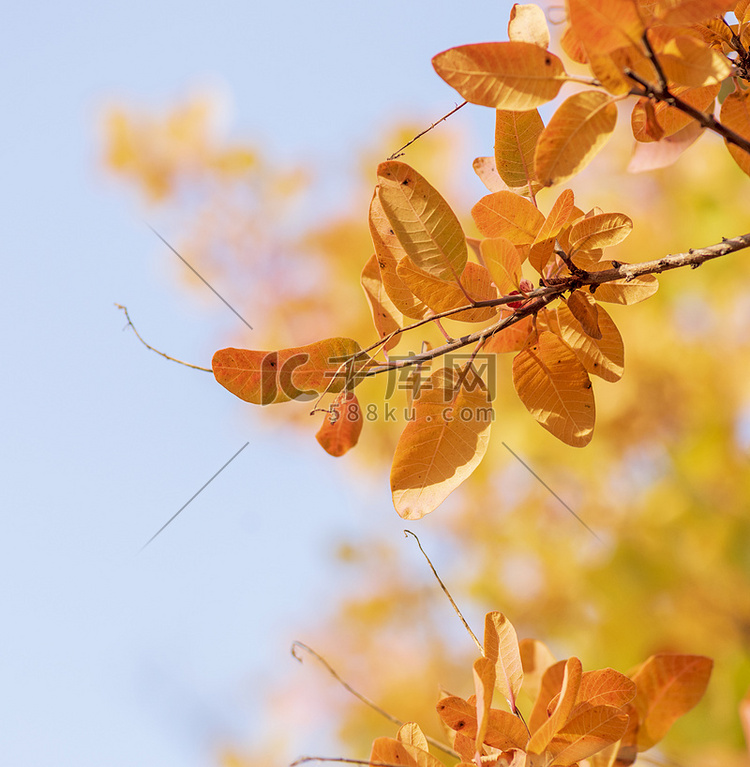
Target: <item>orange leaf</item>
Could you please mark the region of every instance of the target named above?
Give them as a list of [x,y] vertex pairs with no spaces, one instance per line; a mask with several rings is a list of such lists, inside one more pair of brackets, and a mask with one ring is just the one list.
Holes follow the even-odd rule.
[[587,334],[579,321],[569,309],[569,305],[560,304],[556,310],[559,333],[564,342],[574,351],[588,373],[596,375],[610,382],[618,381],[622,376],[624,364],[624,347],[622,338],[616,326],[604,309],[594,302],[592,296],[580,293],[596,312],[596,324],[600,331],[600,338],[596,339]]
[[504,110],[496,110],[495,136],[495,164],[498,174],[509,188],[527,196],[533,196],[542,186],[535,181],[534,168],[534,154],[537,142],[544,126],[538,111],[535,109],[523,112]]
[[606,668],[583,673],[578,698],[578,702],[586,702],[594,706],[606,705],[621,708],[634,699],[636,692],[636,685],[629,677],[610,668]]
[[536,344],[525,347],[513,360],[513,382],[519,397],[535,419],[556,437],[567,444],[576,447],[584,446],[592,439],[595,420],[595,404],[590,380],[584,367],[575,354],[562,340],[551,332],[546,331],[539,334]]
[[[495,709],[490,709],[488,717],[488,723],[486,735],[484,741],[487,745],[504,750],[511,748],[524,748],[528,740],[528,734],[525,727],[519,718],[508,712]],[[441,720],[451,729],[475,741],[477,731],[477,719],[476,708],[467,701],[457,696],[450,696],[440,700],[436,708]]]
[[515,3],[511,9],[508,31],[509,40],[515,42],[527,42],[535,44],[545,50],[549,47],[550,37],[544,12],[539,6],[532,4],[521,4]]
[[529,252],[529,263],[541,274],[554,252],[555,240],[562,229],[570,219],[574,209],[574,196],[572,190],[566,189],[559,196],[553,205]]
[[[483,346],[482,351],[488,353],[495,353],[516,352],[521,350],[525,344],[533,328],[533,317],[527,316],[513,324],[489,337]],[[507,316],[508,312],[500,311],[500,317]]]
[[571,293],[566,302],[567,308],[580,325],[585,334],[593,339],[597,340],[602,338],[602,333],[598,323],[598,308],[592,298],[581,291],[576,290]]
[[674,722],[698,703],[706,689],[714,662],[707,657],[675,654],[658,654],[649,658],[632,677],[637,687],[637,694],[634,701],[640,720],[640,726],[638,730],[638,750],[643,751],[653,746],[664,737]]
[[558,695],[562,687],[565,672],[566,662],[562,660],[549,665],[543,672],[539,689],[529,720],[529,727],[531,732],[538,730],[547,719],[549,703]]
[[406,745],[411,745],[425,751],[429,748],[427,739],[418,724],[410,722],[401,726],[396,736],[398,741]]
[[611,93],[617,95],[628,93],[632,87],[633,81],[624,74],[624,70],[628,68],[649,82],[657,76],[653,66],[643,52],[640,45],[631,44],[613,50],[608,53],[594,53],[590,54],[588,63],[593,75],[601,82],[603,87]]
[[724,13],[731,10],[735,4],[736,0],[661,0],[656,4],[657,16],[670,25],[695,23]]
[[454,213],[446,201],[424,178],[408,165],[397,161],[386,161],[378,167],[378,195],[384,211],[405,252],[417,267],[442,280],[457,280],[463,271],[468,257],[465,235]]
[[342,456],[357,444],[363,425],[363,416],[356,395],[352,392],[342,391],[335,399],[330,408],[330,413],[326,414],[324,421],[316,436],[318,442],[326,452],[335,457]]
[[[360,281],[369,304],[375,327],[381,339],[403,326],[403,315],[396,307],[385,290],[377,257],[375,253],[366,263],[361,274]],[[382,348],[387,351],[397,345],[401,337],[401,334],[395,336],[384,344]]]
[[513,290],[518,290],[521,277],[521,260],[515,245],[505,238],[490,238],[481,241],[480,246],[482,257],[493,282],[498,289],[501,295],[509,295]]
[[626,169],[631,173],[637,173],[667,167],[675,162],[703,133],[703,129],[697,121],[691,120],[687,125],[670,136],[665,137],[659,141],[646,143],[636,142],[633,155]]
[[604,705],[599,705],[586,709],[574,716],[559,730],[548,746],[548,752],[553,758],[550,764],[562,767],[568,767],[600,751],[609,745],[618,741],[627,729],[628,716],[615,707]]
[[[696,121],[677,108],[668,106],[664,101],[655,105],[647,106],[647,99],[641,99],[635,104],[631,117],[631,125],[635,139],[640,142],[650,142],[671,136],[689,125],[699,125]],[[690,88],[683,86],[678,86],[672,89],[673,93],[687,103],[699,110],[704,112],[711,111],[711,106],[719,91],[719,85],[710,85],[699,88]],[[651,124],[653,120],[657,121],[659,130],[655,133]],[[649,117],[648,109],[653,110],[653,117]]]
[[422,319],[430,313],[430,309],[416,298],[397,275],[397,262],[406,255],[386,216],[376,192],[373,196],[370,207],[369,216],[369,227],[375,249],[384,289],[396,308],[406,316],[413,319]]
[[403,765],[407,767],[444,767],[441,762],[426,751],[411,744],[405,743],[393,738],[379,737],[373,743],[370,758],[370,763],[385,763]]
[[568,4],[570,23],[588,54],[597,53],[605,54],[629,44],[639,44],[645,28],[635,0],[568,0]]
[[536,177],[545,187],[566,181],[585,167],[602,148],[614,130],[617,119],[617,109],[610,96],[601,92],[590,91],[575,94],[564,101],[555,113],[539,138],[535,155]]
[[[632,305],[647,299],[656,293],[658,289],[658,279],[653,273],[636,277],[629,281],[625,280],[617,280],[602,284],[597,287],[594,294],[597,301],[625,305]],[[605,269],[609,268],[608,264],[602,263],[600,268]]]
[[[743,91],[739,89],[727,96],[722,105],[720,115],[721,122],[726,126],[750,141],[750,91]],[[750,154],[736,146],[725,141],[730,154],[734,160],[746,174],[750,176]]]
[[523,671],[516,632],[509,620],[502,613],[494,611],[486,614],[485,619],[484,651],[485,657],[493,662],[495,667],[495,683],[508,702],[511,712],[516,712],[516,698],[523,682]]
[[589,250],[614,246],[624,240],[632,232],[633,222],[629,217],[620,213],[603,213],[582,219],[572,226],[569,237],[570,256],[574,255],[576,250]]
[[483,197],[472,207],[472,215],[478,228],[483,235],[492,238],[503,237],[515,244],[532,244],[544,223],[544,216],[530,201],[510,191],[501,191]]
[[690,36],[681,35],[668,41],[658,56],[664,72],[668,80],[677,84],[692,87],[700,87],[719,84],[731,73],[731,64],[725,56],[712,48],[702,41]]
[[[407,256],[398,265],[397,274],[410,291],[435,312],[439,313],[471,304],[464,293],[457,284],[443,281],[417,268]],[[490,300],[498,297],[497,291],[492,284],[488,270],[484,267],[469,261],[461,277],[461,283],[468,294],[475,300]],[[485,307],[483,308],[469,309],[452,315],[451,319],[468,322],[484,322],[494,317],[497,313],[497,307]]]
[[213,357],[212,366],[216,380],[239,398],[251,403],[263,405],[289,401],[294,399],[304,401],[326,390],[336,394],[343,389],[349,375],[350,384],[353,370],[339,369],[346,360],[351,358],[354,371],[366,364],[367,355],[359,354],[361,348],[357,342],[347,338],[331,338],[308,345],[275,351],[259,351],[230,348],[217,351]]
[[519,650],[524,676],[523,689],[528,692],[532,699],[536,699],[540,690],[542,677],[546,670],[555,663],[554,657],[544,643],[538,640],[525,638],[519,641]]
[[391,486],[395,508],[403,519],[419,519],[433,510],[474,471],[486,452],[493,413],[489,394],[484,384],[471,368],[459,371],[444,368],[433,373],[414,405],[414,419],[408,423],[398,442],[391,472]]
[[491,157],[477,157],[473,162],[472,166],[476,174],[485,186],[491,192],[503,191],[507,190],[507,186],[498,173],[496,168],[495,159]]
[[476,735],[477,725],[476,708],[467,701],[457,696],[448,696],[440,700],[436,707],[438,714],[443,722],[451,729],[457,732],[460,732],[473,739]]
[[556,97],[562,85],[568,78],[558,57],[534,44],[527,42],[501,42],[466,45],[450,49],[435,56],[432,60],[435,71],[467,101],[484,106],[519,111],[534,109]]
[[495,665],[492,659],[485,657],[480,657],[473,663],[473,670],[476,698],[476,707],[478,724],[475,739],[475,747],[478,752],[483,742],[488,725],[488,720],[495,684]]

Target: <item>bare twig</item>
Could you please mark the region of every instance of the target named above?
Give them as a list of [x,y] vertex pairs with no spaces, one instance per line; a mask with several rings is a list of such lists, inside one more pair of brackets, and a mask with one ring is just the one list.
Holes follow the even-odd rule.
[[404,530],[405,536],[411,535],[415,539],[420,550],[427,562],[442,590],[450,602],[461,621],[482,654],[484,654],[484,649],[461,612],[444,583],[437,572],[429,557],[424,550],[416,534],[409,530]]
[[448,113],[430,125],[429,127],[418,134],[394,153],[387,158],[388,161],[396,159],[404,155],[404,150],[420,138],[433,129],[440,123],[446,120],[467,104],[468,102],[464,101]]
[[[305,644],[296,640],[292,645],[291,652],[294,657],[301,663],[303,658],[297,654],[297,649],[302,649],[321,663],[331,676],[349,692],[366,705],[388,720],[400,727],[403,726],[404,722],[383,709],[374,702],[356,690],[344,680],[337,673],[324,658]],[[435,747],[452,756],[457,757],[460,755],[449,747],[441,743],[430,736],[426,736],[427,741]],[[314,757],[309,757],[309,759],[314,759]]]
[[116,307],[124,312],[127,322],[126,328],[131,327],[138,340],[147,348],[152,351],[169,360],[190,368],[207,372],[212,372],[211,368],[207,368],[200,366],[191,364],[170,356],[148,344],[140,335],[133,324],[126,307],[115,302]]

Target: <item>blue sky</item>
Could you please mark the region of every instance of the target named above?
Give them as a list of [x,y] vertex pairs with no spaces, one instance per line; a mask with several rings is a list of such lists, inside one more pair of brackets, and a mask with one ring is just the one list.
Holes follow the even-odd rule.
[[[315,623],[318,606],[336,599],[335,575],[328,565],[332,540],[361,528],[358,521],[369,513],[378,529],[399,534],[402,526],[391,507],[385,481],[365,498],[346,482],[346,468],[326,458],[317,448],[254,423],[206,374],[195,374],[162,360],[136,343],[113,303],[126,303],[147,339],[177,356],[206,364],[216,345],[218,329],[231,320],[222,304],[197,303],[176,287],[174,258],[145,226],[139,206],[101,171],[99,119],[104,106],[121,101],[161,109],[205,85],[227,92],[233,104],[231,132],[260,145],[281,162],[304,160],[346,174],[353,151],[394,114],[436,119],[455,104],[454,94],[431,72],[430,56],[452,45],[504,37],[510,2],[437,2],[430,0],[362,2],[175,2],[17,4],[3,15],[1,77],[6,116],[2,126],[3,294],[0,306],[4,356],[0,551],[2,632],[0,728],[4,763],[33,766],[215,765],[221,743],[253,744],[252,724],[278,671],[289,669],[288,644]],[[250,444],[157,541],[139,554],[142,544],[246,442]]]

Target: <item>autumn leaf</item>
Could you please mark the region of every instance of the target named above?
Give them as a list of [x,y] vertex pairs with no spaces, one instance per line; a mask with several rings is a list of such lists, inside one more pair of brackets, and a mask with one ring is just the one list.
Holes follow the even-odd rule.
[[534,4],[521,4],[515,3],[511,9],[508,27],[508,37],[511,42],[530,42],[545,50],[549,47],[550,38],[544,11],[538,6]]
[[724,13],[733,9],[736,0],[660,0],[656,5],[656,16],[669,25],[690,24],[704,20]]
[[424,751],[428,751],[428,742],[419,725],[413,722],[409,722],[401,726],[397,733],[397,740],[403,744],[413,746]]
[[[362,271],[360,279],[362,287],[369,304],[375,327],[381,339],[389,335],[400,328],[404,323],[403,315],[396,307],[388,295],[383,284],[383,279],[378,262],[377,255],[373,255],[366,263]],[[383,350],[387,351],[397,345],[402,335],[398,334],[382,345]]]
[[635,0],[568,0],[569,17],[572,28],[588,54],[598,53],[605,54],[629,44],[638,43],[644,31],[644,25]]
[[[273,351],[260,351],[229,348],[217,351],[213,357],[212,366],[216,380],[239,398],[254,404],[265,405],[293,400],[309,400],[316,393],[327,391],[334,393],[340,392],[349,379],[351,385],[357,378],[351,376],[367,362],[367,355],[361,355],[359,343],[347,338],[331,338],[308,345]],[[345,367],[344,362],[351,359],[351,365]]]
[[545,644],[538,640],[524,637],[518,644],[523,673],[523,690],[528,693],[532,700],[536,700],[539,694],[543,676],[547,669],[555,663],[554,657]]
[[510,191],[501,191],[483,197],[472,207],[472,215],[478,228],[485,237],[495,238],[502,237],[517,245],[533,243],[545,220],[543,215],[532,202]]
[[452,48],[437,55],[432,59],[433,66],[440,77],[455,89],[467,101],[484,106],[515,111],[532,110],[556,97],[562,85],[568,78],[558,57],[531,42],[500,42],[466,45]]
[[637,742],[639,752],[650,748],[663,738],[676,720],[695,706],[704,695],[714,663],[707,657],[666,653],[655,655],[649,658],[632,677],[637,689],[634,705],[638,712],[640,723]]
[[[522,349],[533,329],[533,317],[529,315],[490,336],[485,342],[481,350],[486,353],[497,353],[516,352]],[[503,318],[511,314],[506,311],[501,311],[498,318]]]
[[481,241],[480,247],[483,260],[495,285],[498,289],[501,295],[507,295],[518,289],[521,276],[521,260],[516,247],[509,240],[502,238],[489,238]]
[[627,167],[628,173],[637,173],[667,167],[675,162],[703,133],[703,127],[696,121],[691,119],[688,124],[677,132],[658,141],[645,143],[637,142],[634,148],[633,155]]
[[[528,738],[528,733],[521,719],[511,713],[496,709],[490,709],[484,743],[490,746],[504,750],[511,748],[525,748]],[[468,701],[456,696],[447,696],[438,702],[436,709],[442,721],[451,729],[475,741],[478,727],[476,707]]]
[[[654,105],[650,100],[644,98],[639,100],[633,108],[631,116],[631,125],[634,137],[638,142],[651,142],[661,140],[674,135],[689,125],[699,126],[700,125],[684,112],[661,101]],[[673,94],[701,112],[711,111],[711,106],[719,91],[719,85],[709,85],[704,87],[694,88],[683,86],[677,86],[672,89]],[[655,129],[653,125],[655,120],[657,124]],[[654,114],[649,116],[649,110]]]
[[477,157],[473,162],[472,166],[476,174],[485,186],[490,192],[507,191],[508,187],[498,173],[496,167],[495,159],[491,157]]
[[620,739],[628,727],[628,717],[617,708],[606,705],[598,705],[586,709],[575,715],[559,729],[549,744],[547,751],[552,758],[551,764],[560,767],[569,767],[587,758]]
[[[726,97],[722,105],[720,113],[720,119],[724,125],[750,141],[750,91],[737,89]],[[731,143],[725,141],[730,154],[739,167],[748,175],[750,175],[750,154]]]
[[405,743],[393,738],[379,737],[373,743],[370,758],[370,763],[381,763],[399,765],[405,765],[405,767],[444,767],[441,762],[426,751],[411,744]]
[[[594,294],[597,301],[622,305],[633,305],[649,298],[657,292],[659,285],[657,277],[652,274],[636,276],[630,280],[623,279],[611,281],[597,286]],[[608,263],[602,262],[597,269],[589,266],[589,270],[596,271],[610,268]]]
[[316,436],[317,441],[326,452],[335,457],[342,456],[357,444],[363,425],[363,416],[356,396],[353,392],[341,391],[330,406],[330,412],[326,414],[324,421]]
[[571,218],[574,210],[574,193],[566,188],[559,196],[553,205],[543,225],[539,231],[530,249],[528,257],[529,263],[541,274],[548,262],[553,257],[556,239],[558,235]]
[[501,612],[491,612],[486,614],[485,621],[484,650],[485,657],[493,662],[495,667],[495,684],[508,702],[511,712],[516,712],[516,698],[523,682],[523,671],[516,632],[509,620]]
[[592,298],[581,291],[575,290],[570,295],[565,303],[567,308],[580,325],[585,334],[590,337],[597,340],[602,339],[602,333],[598,321],[598,308]]
[[496,113],[495,132],[495,164],[498,174],[509,188],[527,196],[533,196],[542,186],[536,181],[534,173],[534,154],[537,142],[544,126],[541,117],[536,109],[521,112],[497,109]]
[[442,368],[429,377],[428,384],[414,404],[414,418],[407,425],[398,442],[391,472],[391,486],[395,508],[403,519],[418,519],[433,510],[472,473],[483,457],[487,449],[492,418],[492,406],[486,386],[471,368],[460,371]]
[[529,720],[529,727],[531,732],[538,730],[547,719],[549,704],[559,693],[562,687],[565,674],[566,661],[562,660],[552,663],[543,671],[539,688]]
[[519,397],[534,418],[557,438],[569,445],[580,448],[592,439],[595,419],[595,404],[590,380],[584,367],[573,351],[560,338],[548,331],[541,332],[535,344],[526,347],[513,359],[513,382]]
[[682,35],[669,40],[658,55],[663,70],[668,80],[677,84],[692,87],[701,87],[720,83],[731,73],[731,64],[726,57],[702,41],[690,36]]
[[620,243],[629,235],[633,227],[633,221],[627,216],[620,213],[603,213],[598,215],[584,218],[572,225],[569,237],[570,256],[574,256],[576,250],[589,250],[610,247]]
[[473,667],[476,700],[477,722],[477,732],[475,738],[475,748],[479,751],[484,740],[488,725],[488,720],[495,684],[495,664],[493,658],[481,657],[474,662]]
[[446,201],[424,178],[408,165],[397,161],[387,161],[378,166],[378,195],[384,211],[405,252],[417,267],[442,280],[458,280],[466,264],[468,256],[465,236],[457,218]]
[[583,701],[594,706],[605,705],[620,708],[631,702],[636,694],[636,684],[627,676],[610,668],[605,668],[583,673],[578,698],[579,702]]
[[538,141],[535,156],[536,177],[545,187],[566,181],[585,167],[602,148],[614,130],[617,119],[617,109],[610,96],[602,92],[588,91],[575,94],[564,101],[544,129]]

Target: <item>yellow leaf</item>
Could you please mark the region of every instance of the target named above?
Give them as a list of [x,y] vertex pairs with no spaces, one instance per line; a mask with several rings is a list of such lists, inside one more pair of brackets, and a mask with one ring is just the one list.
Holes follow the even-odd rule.
[[490,238],[504,237],[515,244],[532,244],[545,221],[543,214],[528,200],[510,191],[501,191],[483,197],[472,207],[472,215],[477,226],[483,235]]
[[[629,281],[623,279],[601,284],[592,292],[597,301],[622,305],[632,305],[647,299],[656,293],[659,286],[657,277],[653,273],[636,277]],[[602,262],[598,269],[589,267],[589,271],[597,271],[610,268],[608,263]]]
[[599,705],[586,709],[575,715],[558,731],[549,744],[547,752],[552,757],[551,766],[568,767],[600,751],[621,738],[628,726],[628,716],[615,707],[604,705]]
[[504,751],[513,748],[524,749],[528,741],[528,733],[521,719],[511,713],[497,709],[491,709],[489,713],[488,724],[484,739],[484,743],[490,746]]
[[[439,313],[471,304],[464,292],[457,284],[443,281],[419,269],[406,257],[398,264],[397,271],[399,277],[411,292],[435,312]],[[461,278],[461,283],[468,294],[476,301],[489,300],[499,297],[491,282],[489,271],[475,262],[468,262]],[[496,307],[470,309],[451,315],[451,319],[468,322],[484,322],[494,317],[498,311]]]
[[[403,326],[403,315],[396,307],[385,290],[377,256],[373,255],[366,263],[361,274],[360,281],[369,304],[374,324],[381,339]],[[401,337],[400,333],[384,344],[382,348],[387,351],[397,345]]]
[[487,657],[480,657],[473,663],[473,672],[475,688],[477,719],[477,733],[475,737],[475,747],[478,752],[484,740],[488,725],[488,720],[495,684],[495,662]]
[[558,57],[534,44],[527,42],[501,42],[466,45],[450,49],[435,56],[432,60],[435,71],[467,101],[484,106],[519,111],[534,109],[556,97],[562,85],[568,78]]
[[636,694],[636,684],[627,676],[610,668],[606,668],[583,673],[577,702],[584,702],[594,705],[605,705],[620,708],[632,701]]
[[697,121],[691,120],[686,126],[670,136],[665,137],[659,141],[646,143],[637,142],[634,147],[633,154],[627,168],[628,173],[637,173],[666,167],[674,163],[703,133],[703,129]]
[[515,245],[505,238],[490,238],[481,241],[480,246],[482,258],[494,283],[501,295],[509,295],[513,290],[518,290],[521,277],[521,260]]
[[621,379],[624,367],[624,347],[622,338],[616,326],[604,309],[594,302],[593,298],[581,292],[583,298],[596,313],[596,323],[600,333],[600,338],[596,339],[585,332],[579,320],[573,314],[568,307],[561,303],[556,310],[560,336],[564,341],[576,354],[588,373],[596,375],[611,383]]
[[406,254],[391,227],[376,193],[372,197],[369,213],[369,227],[375,249],[384,289],[396,308],[406,316],[412,319],[422,319],[430,313],[430,309],[415,297],[397,275],[397,264]]
[[396,737],[401,743],[414,746],[424,751],[428,751],[428,742],[424,734],[418,724],[410,722],[401,726]]
[[642,751],[652,747],[664,737],[674,722],[698,703],[706,689],[714,662],[708,657],[665,653],[651,656],[632,677],[637,687],[637,692],[634,702],[640,721],[638,732],[638,750]]
[[595,53],[605,54],[629,44],[639,44],[645,28],[635,0],[568,0],[569,19],[577,37],[581,42],[589,55]]
[[703,42],[693,37],[682,35],[668,41],[658,56],[664,72],[670,82],[690,87],[701,87],[709,85],[719,84],[731,73],[731,64],[726,57]]
[[416,171],[404,163],[396,161],[386,161],[378,167],[378,196],[392,228],[406,253],[417,267],[434,276],[444,280],[458,280],[466,264],[468,256],[465,236],[457,218],[448,204],[436,190]]
[[733,9],[736,0],[659,0],[656,9],[657,16],[669,25],[684,24],[692,24],[724,13]]
[[624,240],[632,232],[633,222],[629,217],[620,213],[603,213],[580,220],[572,226],[569,237],[569,244],[571,257],[578,250],[589,250],[613,246]]
[[571,656],[565,663],[562,685],[557,702],[548,719],[532,734],[527,747],[528,752],[535,754],[541,754],[546,750],[559,729],[565,725],[575,705],[582,677],[582,669],[580,659]]
[[571,293],[566,302],[566,307],[577,321],[585,334],[593,339],[602,339],[602,333],[598,323],[598,308],[590,295],[587,295],[581,291],[576,290]]
[[549,47],[550,38],[544,11],[538,6],[534,4],[521,4],[515,3],[511,9],[508,31],[509,40],[515,42],[527,42],[535,44],[545,50]]
[[538,111],[534,109],[522,112],[503,110],[496,110],[495,136],[495,164],[498,174],[509,188],[527,196],[532,196],[542,187],[534,178],[534,154],[537,142],[544,126]]
[[411,744],[405,743],[393,738],[379,737],[373,743],[370,758],[370,764],[382,763],[400,765],[407,767],[444,767],[441,762],[426,751]]
[[602,92],[588,91],[572,95],[563,102],[544,129],[538,141],[535,156],[536,178],[545,186],[564,182],[583,169],[602,148],[614,130],[617,119],[617,109],[610,96]]
[[516,632],[509,620],[501,612],[491,612],[486,614],[485,621],[484,652],[486,658],[495,664],[495,684],[508,702],[511,712],[516,712],[516,698],[523,682],[523,671]]
[[544,268],[554,253],[554,247],[557,236],[570,219],[575,209],[574,204],[574,196],[572,190],[566,189],[559,196],[553,205],[529,252],[529,263],[541,274]]
[[543,642],[533,639],[525,638],[519,641],[519,649],[524,677],[523,682],[523,688],[530,696],[533,701],[538,697],[541,686],[542,678],[547,669],[555,663],[554,656]]
[[562,660],[549,665],[543,672],[539,689],[529,720],[529,728],[531,732],[537,731],[548,718],[548,708],[551,701],[560,693],[565,675],[566,661]]
[[[750,91],[737,90],[728,95],[721,106],[720,119],[723,124],[750,141]],[[728,150],[733,159],[746,174],[750,176],[750,154],[736,146],[725,141]]]
[[337,395],[330,408],[330,413],[326,414],[324,421],[316,436],[317,441],[326,452],[335,457],[341,457],[357,444],[363,425],[363,416],[356,395],[352,392],[343,391]]
[[611,51],[607,53],[594,53],[590,54],[588,63],[594,76],[601,82],[603,87],[611,93],[617,95],[628,93],[633,86],[633,81],[623,73],[626,67],[648,81],[652,81],[656,76],[653,66],[643,52],[640,45],[631,44]]
[[[360,353],[360,347],[357,342],[347,338],[330,338],[309,345],[273,351],[260,351],[229,348],[217,351],[213,357],[212,366],[216,380],[239,398],[254,404],[266,405],[294,400],[308,400],[326,390],[332,393],[339,393],[349,381],[349,386],[353,385],[356,371],[366,364],[368,356]],[[352,357],[350,369],[342,368],[342,364]]]
[[395,508],[403,519],[419,519],[433,510],[475,470],[486,452],[493,414],[490,398],[485,385],[471,368],[459,371],[444,368],[437,371],[428,379],[430,388],[422,391],[414,406],[414,419],[408,423],[398,442],[391,472],[391,486]]
[[559,338],[551,332],[541,332],[536,343],[523,349],[513,360],[513,380],[518,396],[535,419],[546,429],[563,442],[574,447],[584,446],[592,439],[595,420],[595,408],[593,392],[587,372],[573,351]]
[[[489,337],[483,346],[482,351],[488,353],[500,353],[520,351],[525,344],[533,328],[533,318],[528,316]],[[499,317],[508,316],[508,312],[501,311]]]

